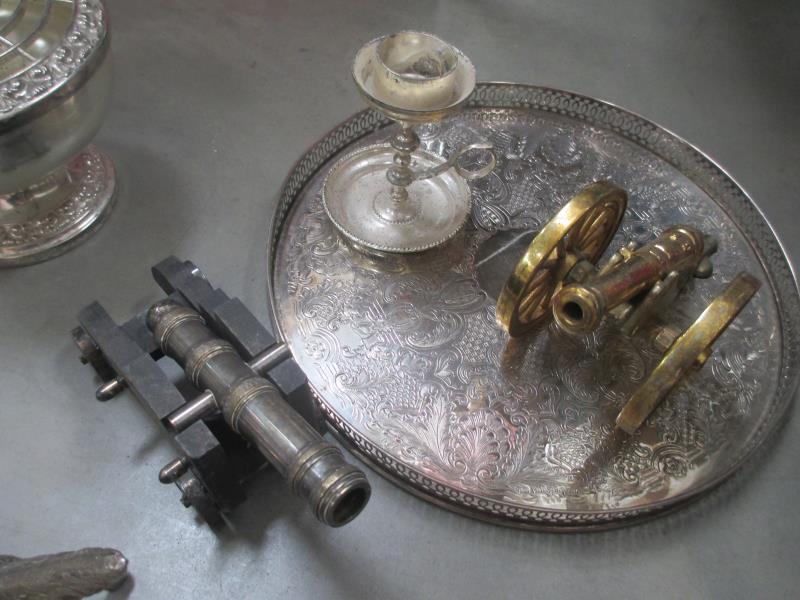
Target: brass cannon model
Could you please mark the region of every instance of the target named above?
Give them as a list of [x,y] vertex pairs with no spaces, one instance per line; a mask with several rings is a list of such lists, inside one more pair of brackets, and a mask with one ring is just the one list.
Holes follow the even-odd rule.
[[621,322],[623,331],[632,335],[650,317],[666,308],[686,285],[692,276],[702,278],[710,277],[713,269],[709,257],[717,248],[716,240],[687,225],[668,228],[652,242],[638,249],[632,243],[614,254],[604,267],[595,273],[592,265],[586,265],[579,275],[584,281],[567,284],[554,295],[552,308],[553,316],[560,329],[572,333],[585,333],[598,328],[605,314],[611,314]]
[[[715,239],[688,225],[671,226],[650,243],[639,248],[631,242],[619,250],[600,268],[597,262],[612,240],[622,220],[627,203],[627,193],[611,182],[596,182],[584,188],[551,219],[533,240],[501,292],[496,309],[497,322],[514,338],[523,335],[552,315],[559,329],[572,334],[588,333],[596,329],[607,314],[617,319],[624,334],[633,335],[656,318],[661,321],[666,310],[693,277],[709,278],[714,270],[709,257],[718,249]],[[710,355],[711,347],[760,287],[760,282],[747,273],[741,273],[709,305],[690,327],[682,331],[670,323],[660,322],[652,329],[652,345],[664,354],[660,363],[631,397],[616,419],[617,427],[631,434],[635,432],[674,386],[690,369],[702,367]]]

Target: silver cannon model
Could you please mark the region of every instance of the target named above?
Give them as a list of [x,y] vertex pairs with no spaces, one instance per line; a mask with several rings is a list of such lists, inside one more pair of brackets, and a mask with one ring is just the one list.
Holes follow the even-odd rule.
[[[201,315],[192,309],[170,300],[164,300],[153,305],[147,313],[147,324],[165,355],[172,357],[183,367],[188,378],[199,389],[207,391],[200,401],[189,404],[203,412],[219,410],[230,427],[258,448],[263,455],[288,481],[293,491],[308,501],[316,518],[333,527],[344,525],[355,517],[367,503],[372,488],[361,470],[346,462],[340,449],[324,440],[283,398],[277,388],[243,360],[230,343],[215,336],[206,325]],[[173,427],[180,430],[182,421],[198,418],[198,411],[190,408],[193,414],[177,413],[169,418]]]

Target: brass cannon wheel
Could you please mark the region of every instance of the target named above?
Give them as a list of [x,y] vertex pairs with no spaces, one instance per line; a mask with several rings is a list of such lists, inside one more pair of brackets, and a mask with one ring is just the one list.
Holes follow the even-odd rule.
[[596,182],[585,187],[565,205],[545,226],[533,240],[504,287],[497,302],[496,317],[499,324],[514,338],[530,330],[549,313],[551,301],[572,267],[581,259],[596,263],[611,242],[620,224],[627,205],[627,195],[625,191],[610,182]]
[[616,419],[616,427],[632,435],[644,422],[674,386],[693,368],[703,367],[709,356],[712,346],[760,288],[760,281],[748,273],[740,273],[708,306],[687,330],[676,338],[667,349],[663,357],[647,379],[634,393]]

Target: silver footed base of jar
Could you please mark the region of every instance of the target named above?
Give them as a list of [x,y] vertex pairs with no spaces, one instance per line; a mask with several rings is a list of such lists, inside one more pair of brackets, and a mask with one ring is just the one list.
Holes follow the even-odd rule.
[[20,266],[48,260],[70,249],[81,242],[105,220],[113,203],[115,187],[115,171],[112,161],[94,145],[90,145],[65,164],[49,174],[40,182],[26,189],[10,194],[0,195],[0,267]]

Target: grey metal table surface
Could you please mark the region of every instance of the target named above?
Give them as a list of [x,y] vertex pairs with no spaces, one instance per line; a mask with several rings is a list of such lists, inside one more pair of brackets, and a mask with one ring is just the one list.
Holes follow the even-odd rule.
[[102,406],[93,399],[97,379],[79,363],[69,335],[79,308],[98,298],[119,321],[158,298],[148,267],[169,254],[193,259],[221,286],[267,320],[265,243],[280,181],[303,150],[336,123],[362,107],[347,70],[358,45],[381,33],[407,28],[433,31],[464,50],[475,62],[480,78],[545,84],[603,98],[642,114],[681,135],[716,158],[748,190],[774,226],[793,262],[800,258],[800,227],[795,206],[800,57],[800,6],[788,2],[726,3],[711,0],[595,2],[259,2],[251,0],[200,3],[110,0],[116,80],[112,110],[97,140],[113,156],[119,172],[118,204],[108,223],[84,245],[48,263],[0,272],[0,374],[0,552],[24,556],[93,545],[118,547],[129,557],[132,580],[108,598],[236,597],[337,598],[563,597],[568,598],[774,598],[795,596],[799,585],[800,521],[794,508],[800,489],[796,457],[800,451],[800,424],[792,419],[748,467],[712,494],[682,510],[644,524],[603,533],[556,535],[513,530],[469,520],[422,502],[370,472],[373,500],[356,522],[336,531],[320,525],[273,473],[262,473],[227,528],[214,532],[178,504],[176,488],[157,484],[157,470],[174,455],[162,433],[127,392]]

